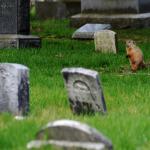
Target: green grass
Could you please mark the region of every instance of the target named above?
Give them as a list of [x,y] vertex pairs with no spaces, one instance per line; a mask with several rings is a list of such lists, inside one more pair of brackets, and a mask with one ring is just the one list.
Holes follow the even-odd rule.
[[[93,41],[86,41],[72,40],[71,35],[75,29],[70,28],[68,20],[61,21],[52,20],[50,21],[32,21],[32,34],[39,35],[43,39],[42,44],[42,48],[38,49],[24,49],[18,50],[14,49],[0,50],[0,62],[7,62],[23,64],[30,68],[30,113],[27,119],[21,121],[17,121],[10,114],[4,113],[0,115],[0,149],[3,150],[25,150],[27,142],[34,139],[36,133],[39,129],[50,121],[53,121],[59,119],[71,119],[80,121],[86,123],[100,131],[110,139],[111,139],[115,150],[150,150],[150,77],[149,68],[139,71],[135,74],[130,72],[129,62],[125,57],[125,50],[124,43],[125,39],[130,38],[137,41],[137,44],[142,48],[146,62],[150,61],[150,29],[130,30],[132,29],[124,30],[116,30],[118,37],[119,52],[117,55],[96,53],[95,50]],[[79,116],[73,115],[69,108],[66,90],[65,90],[62,76],[60,72],[65,67],[81,67],[93,69],[99,72],[102,84],[108,111],[107,110],[107,115],[103,116],[98,114],[94,116]]]

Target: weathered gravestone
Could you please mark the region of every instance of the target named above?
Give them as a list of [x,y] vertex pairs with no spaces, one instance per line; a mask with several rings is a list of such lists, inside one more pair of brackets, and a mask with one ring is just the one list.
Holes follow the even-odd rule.
[[64,76],[65,83],[68,93],[71,110],[76,114],[85,113],[89,114],[97,112],[100,112],[105,113],[106,111],[106,107],[103,93],[100,81],[99,80],[98,72],[82,68],[66,68],[62,70],[63,78]]
[[98,23],[111,24],[113,28],[133,28],[150,27],[150,1],[148,0],[81,0],[81,13],[71,17],[71,26],[78,27],[79,27],[84,24],[89,23]]
[[0,3],[0,48],[6,48],[13,47],[17,48],[24,47],[39,47],[41,42],[39,38],[39,37],[29,35],[30,31],[30,18],[29,14],[30,8],[30,0],[1,0]]
[[27,148],[30,149],[35,148],[39,148],[46,145],[52,145],[62,150],[64,149],[67,150],[112,150],[113,148],[111,141],[106,138],[105,136],[100,133],[95,129],[87,125],[76,121],[68,120],[60,120],[52,122],[49,123],[38,132],[36,136],[36,140],[34,141],[32,141],[27,144]]
[[27,115],[27,114],[29,110],[29,69],[25,66],[17,64],[5,63],[0,63],[0,112],[9,112],[13,114],[18,116]]
[[98,31],[106,29],[110,29],[111,27],[111,25],[107,24],[86,24],[84,25],[78,29],[73,33],[72,38],[77,39],[94,39],[94,33]]
[[99,31],[94,34],[95,50],[100,52],[107,53],[115,53],[116,55],[117,51],[117,42],[116,33],[114,31],[108,30],[101,30],[103,31]]

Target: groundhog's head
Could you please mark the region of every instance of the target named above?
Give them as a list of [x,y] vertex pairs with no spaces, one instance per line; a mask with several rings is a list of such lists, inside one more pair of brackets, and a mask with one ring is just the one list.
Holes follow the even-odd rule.
[[136,45],[135,41],[131,40],[126,40],[126,47],[132,47]]

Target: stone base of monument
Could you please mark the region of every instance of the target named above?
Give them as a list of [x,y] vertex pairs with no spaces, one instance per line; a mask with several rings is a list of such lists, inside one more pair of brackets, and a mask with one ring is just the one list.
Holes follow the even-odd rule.
[[41,40],[38,36],[26,35],[10,34],[0,34],[0,47],[1,49],[6,48],[25,48],[32,47],[36,48],[41,47]]
[[75,15],[71,17],[70,25],[73,27],[79,27],[87,23],[98,23],[107,24],[111,24],[112,28],[116,29],[129,28],[137,28],[150,27],[150,13],[132,14],[86,14],[82,13],[82,14]]

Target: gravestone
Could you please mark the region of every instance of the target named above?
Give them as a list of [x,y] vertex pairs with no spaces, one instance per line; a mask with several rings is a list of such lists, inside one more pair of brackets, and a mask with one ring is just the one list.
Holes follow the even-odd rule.
[[43,1],[36,1],[35,4],[37,18],[42,20],[54,18],[52,19],[61,19],[68,18],[68,17],[77,13],[80,13],[81,11],[81,4],[80,0],[47,0]]
[[150,27],[150,1],[148,0],[81,0],[81,13],[71,17],[71,26],[75,27],[79,27],[84,24],[89,23],[98,23],[111,24],[113,28],[133,28]]
[[116,39],[117,41],[116,33],[114,31],[108,30],[101,30],[103,31],[99,31],[94,34],[94,40],[95,46],[95,50],[103,53],[115,53],[116,55],[117,51],[117,43]]
[[30,31],[30,18],[29,14],[30,8],[30,0],[1,0],[0,3],[0,48],[15,47],[15,48],[26,47],[39,47],[40,45],[40,41],[39,37],[29,35]]
[[62,71],[63,76],[65,81],[66,88],[67,88],[70,106],[71,110],[76,114],[91,114],[97,112],[105,113],[106,111],[106,107],[103,93],[100,81],[99,80],[98,72],[82,68],[64,68]]
[[73,39],[94,39],[94,33],[98,31],[106,29],[110,29],[111,27],[111,25],[107,24],[86,24],[84,25],[75,31],[72,36]]
[[148,0],[80,0],[82,1],[81,10],[84,13],[96,13],[94,12],[103,13],[110,13],[108,14],[115,13],[121,13],[125,14],[136,13],[143,13],[150,12],[150,1]]
[[0,63],[0,112],[9,112],[13,114],[18,116],[27,115],[27,114],[29,110],[29,69],[25,66],[18,64],[4,63]]
[[57,147],[61,147],[61,149],[70,150],[82,150],[80,149],[87,150],[112,150],[113,148],[111,141],[107,139],[104,135],[100,133],[95,129],[87,125],[76,121],[70,120],[56,120],[58,121],[50,122],[44,127],[36,134],[36,140],[28,143],[27,146],[28,149],[35,148],[39,148],[45,145],[53,145]]

